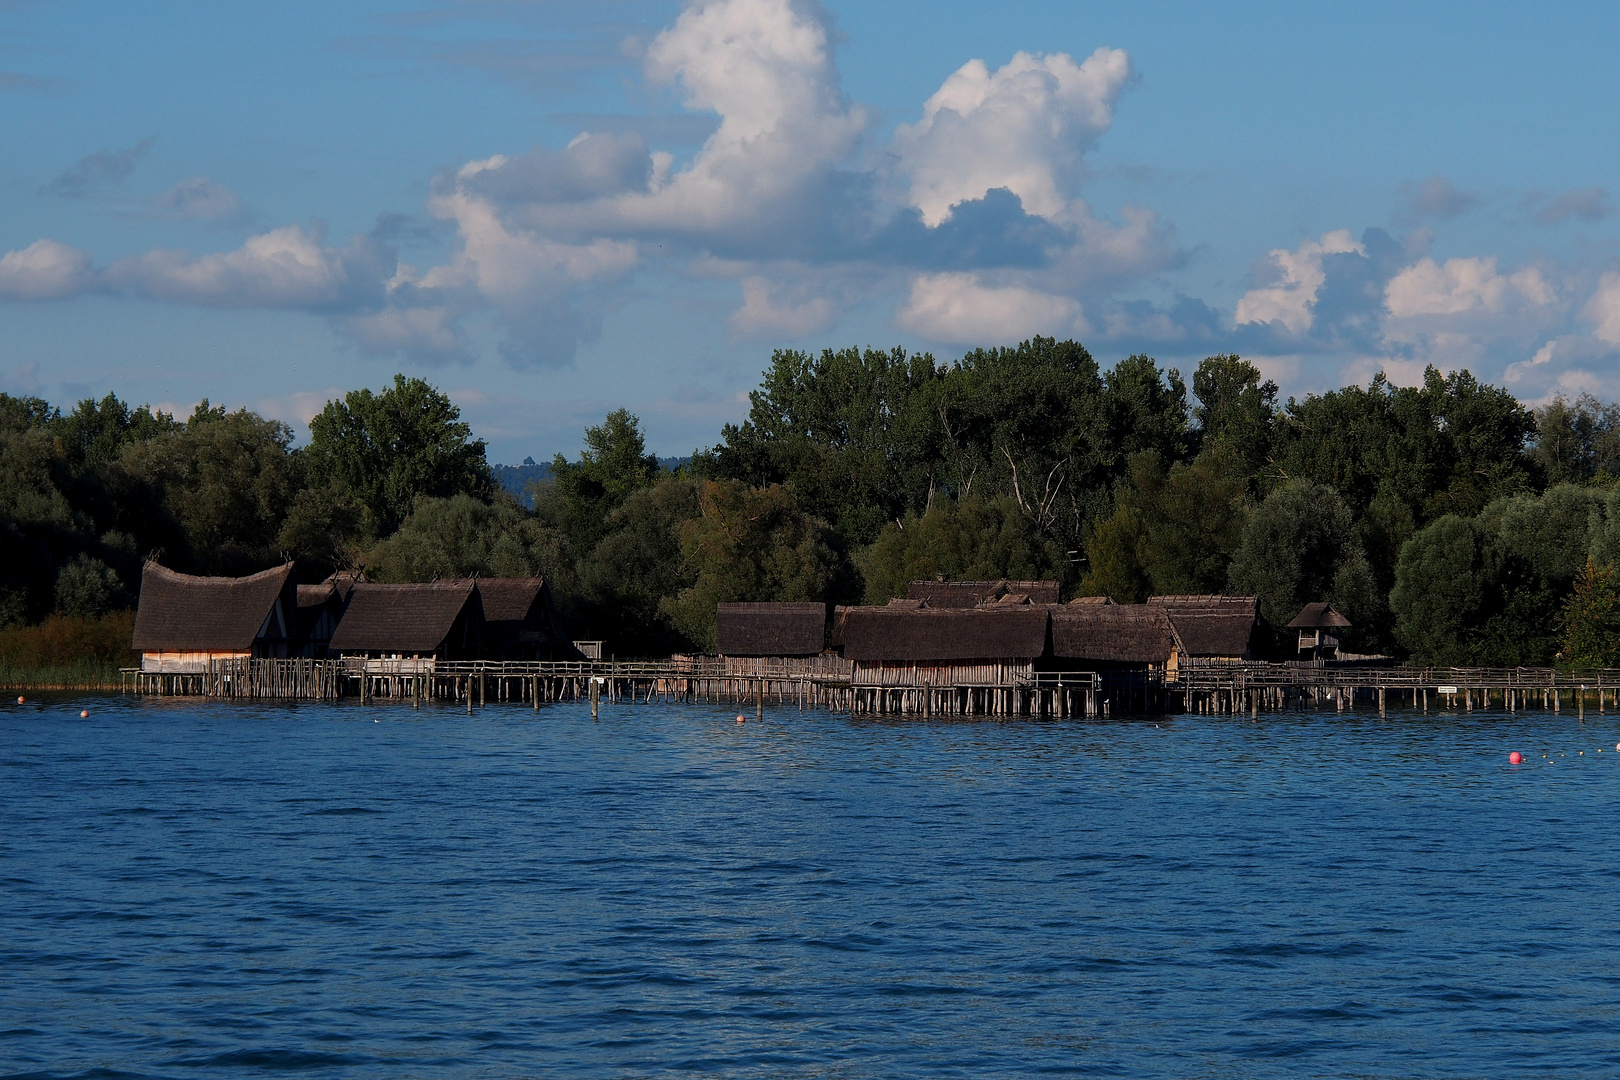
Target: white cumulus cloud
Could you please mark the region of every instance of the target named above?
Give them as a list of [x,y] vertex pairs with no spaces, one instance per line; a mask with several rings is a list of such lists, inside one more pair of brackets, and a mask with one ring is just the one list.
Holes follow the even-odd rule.
[[88,254],[50,239],[41,239],[25,248],[8,252],[0,257],[0,298],[24,300],[57,299],[85,291],[95,285],[96,277]]
[[1500,312],[1508,301],[1520,299],[1539,305],[1555,303],[1556,296],[1538,269],[1531,266],[1506,277],[1498,273],[1496,256],[1448,259],[1442,266],[1427,256],[1389,280],[1385,290],[1385,303],[1390,314],[1398,318],[1425,315],[1455,315],[1473,311]]
[[1583,309],[1583,317],[1594,325],[1594,336],[1601,341],[1613,345],[1620,345],[1620,274],[1611,272],[1603,274],[1597,289]]
[[1315,241],[1305,240],[1294,250],[1274,249],[1268,253],[1267,259],[1275,280],[1269,284],[1249,290],[1240,298],[1235,311],[1235,322],[1239,324],[1279,322],[1292,334],[1302,334],[1312,327],[1318,291],[1327,279],[1322,257],[1333,254],[1364,253],[1365,248],[1346,230],[1334,230]]
[[894,141],[900,172],[909,180],[909,199],[929,226],[941,224],[959,202],[980,198],[992,189],[1005,188],[1018,195],[1027,212],[1050,219],[1064,216],[1083,172],[1083,156],[1111,126],[1115,102],[1130,75],[1130,59],[1123,50],[1100,48],[1079,65],[1064,53],[1041,56],[1020,52],[994,73],[981,59],[971,60],[958,69],[924,105],[923,116],[916,124],[899,126]]
[[232,252],[197,255],[184,251],[161,249],[115,261],[105,271],[104,278],[115,290],[156,299],[217,306],[291,308],[318,310],[342,307],[380,294],[384,280],[394,270],[384,255],[362,239],[341,250],[324,245],[320,237],[295,224],[253,236]]
[[908,299],[896,317],[900,328],[932,340],[956,343],[1002,344],[1013,343],[1037,335],[1064,337],[1084,335],[1088,330],[1081,304],[1072,297],[1042,292],[1018,285],[987,285],[970,272],[921,275],[914,279]]

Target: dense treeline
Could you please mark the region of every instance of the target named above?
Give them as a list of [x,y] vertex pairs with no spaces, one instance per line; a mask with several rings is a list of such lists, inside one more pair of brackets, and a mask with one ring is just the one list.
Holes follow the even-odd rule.
[[647,452],[637,418],[620,409],[589,429],[576,461],[558,454],[528,511],[496,485],[484,449],[449,400],[426,382],[397,376],[383,391],[352,391],[317,415],[301,448],[285,424],[203,403],[184,421],[108,397],[61,411],[40,399],[0,396],[0,628],[55,618],[97,619],[131,607],[145,557],[189,572],[239,574],[295,557],[305,578],[358,564],[376,581],[472,574],[545,574],[578,637],[606,639],[620,656],[712,647],[714,603],[734,599],[884,602],[915,578],[1057,578],[1065,592],[1136,601],[1154,593],[1231,591],[1256,594],[1273,625],[1284,625],[1307,600],[1329,599],[1356,623],[1346,647],[1448,663],[1521,664],[1604,659],[1620,612],[1612,570],[1620,555],[1620,408],[1584,397],[1530,411],[1504,389],[1430,370],[1419,387],[1396,387],[1384,380],[1279,403],[1277,387],[1238,356],[1210,356],[1187,378],[1136,355],[1103,370],[1079,343],[1035,338],[1017,347],[972,351],[951,365],[902,350],[777,351],[741,425],[726,425],[717,444],[672,472]]

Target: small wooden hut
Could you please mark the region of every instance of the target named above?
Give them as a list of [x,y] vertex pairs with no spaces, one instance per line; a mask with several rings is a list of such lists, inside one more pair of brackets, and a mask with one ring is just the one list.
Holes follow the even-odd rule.
[[1328,602],[1314,602],[1306,605],[1288,627],[1298,632],[1298,650],[1301,655],[1310,659],[1331,660],[1339,654],[1340,631],[1352,625],[1348,619],[1338,612]]
[[1189,659],[1233,662],[1259,659],[1265,651],[1265,635],[1256,597],[1249,596],[1199,595],[1166,595],[1149,598],[1146,605],[1165,611],[1179,640],[1182,655]]
[[913,581],[908,584],[906,599],[923,601],[930,609],[971,608],[998,601],[1009,596],[1026,598],[1010,602],[1026,602],[1034,604],[1056,604],[1059,600],[1059,585],[1053,581],[1016,581],[1003,579],[999,581]]
[[460,579],[413,584],[355,583],[330,642],[331,651],[346,658],[358,657],[380,661],[396,661],[399,672],[431,671],[435,661],[478,659],[483,648],[484,616],[474,579]]
[[297,606],[292,563],[244,577],[211,577],[180,574],[151,561],[144,566],[132,646],[142,654],[141,671],[150,673],[193,674],[207,671],[212,660],[287,656],[289,652],[291,614]]
[[827,608],[822,603],[722,603],[717,606],[717,652],[724,657],[767,657],[800,658],[820,655],[825,647],[827,626]]
[[559,624],[547,583],[542,578],[481,578],[475,583],[481,602],[484,625],[484,653],[488,658],[498,660],[576,660],[583,656]]
[[1007,686],[1030,675],[1036,661],[1048,652],[1048,608],[1042,604],[940,609],[897,605],[881,607],[853,607],[844,610],[841,637],[844,657],[852,663],[851,679],[854,686]]

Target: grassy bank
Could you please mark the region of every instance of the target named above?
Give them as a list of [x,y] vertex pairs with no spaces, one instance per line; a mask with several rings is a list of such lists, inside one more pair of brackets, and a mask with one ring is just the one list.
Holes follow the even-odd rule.
[[139,665],[139,655],[130,648],[134,622],[134,612],[116,612],[97,618],[70,618],[54,615],[39,625],[15,627],[0,631],[0,690],[76,690],[119,689],[120,683],[119,668]]

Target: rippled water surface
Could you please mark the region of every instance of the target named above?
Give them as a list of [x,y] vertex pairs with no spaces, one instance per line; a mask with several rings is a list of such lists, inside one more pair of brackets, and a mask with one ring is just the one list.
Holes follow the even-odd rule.
[[1620,756],[1615,718],[1540,715],[1183,717],[1113,722],[882,722],[784,709],[740,726],[723,707],[617,705],[594,724],[586,708],[451,710],[348,705],[265,708],[61,696],[0,711],[0,1076],[625,1077],[951,1077],[1058,1073],[1178,1077],[1471,1077],[1620,1076]]

